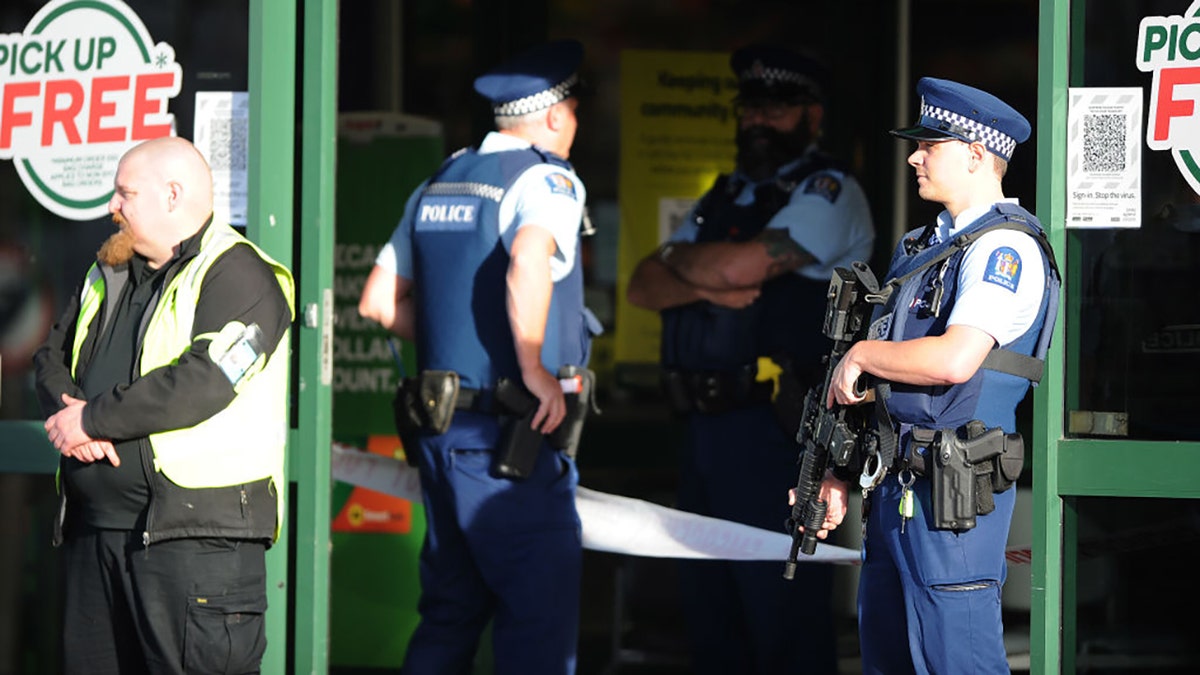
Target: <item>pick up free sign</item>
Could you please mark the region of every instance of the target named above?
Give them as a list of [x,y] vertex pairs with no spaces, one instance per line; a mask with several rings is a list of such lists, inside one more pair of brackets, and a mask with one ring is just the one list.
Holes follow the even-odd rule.
[[1153,74],[1146,139],[1149,149],[1157,151],[1170,150],[1181,174],[1196,192],[1200,193],[1200,115],[1195,104],[1200,97],[1200,0],[1195,0],[1182,16],[1153,16],[1142,18],[1139,28],[1136,63],[1139,70]]
[[171,46],[162,42],[155,44],[139,17],[120,0],[55,0],[44,5],[20,34],[0,35],[0,159],[12,160],[27,189],[46,209],[71,220],[90,220],[106,215],[117,164],[124,152],[141,141],[173,134],[175,124],[167,103],[179,93],[183,74]]

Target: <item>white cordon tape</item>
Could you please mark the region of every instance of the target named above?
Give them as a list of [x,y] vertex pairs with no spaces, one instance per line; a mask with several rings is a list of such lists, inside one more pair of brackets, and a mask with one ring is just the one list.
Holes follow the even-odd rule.
[[[782,532],[774,532],[738,523],[676,510],[641,500],[599,492],[579,486],[576,497],[576,505],[583,527],[583,544],[587,549],[648,557],[776,561],[783,562],[790,548],[792,537]],[[857,551],[822,543],[813,556],[801,556],[802,562],[857,563],[861,557]]]
[[[680,511],[641,500],[595,491],[581,486],[577,488],[576,505],[582,524],[583,546],[590,550],[647,557],[768,561],[784,561],[793,541],[789,535],[737,523]],[[417,471],[402,461],[333,442],[332,447],[331,474],[337,480],[415,502],[421,502],[421,488]],[[800,561],[845,564],[860,564],[860,551],[821,543],[813,556],[800,556]],[[1029,561],[1023,555],[1009,557],[1010,563]]]

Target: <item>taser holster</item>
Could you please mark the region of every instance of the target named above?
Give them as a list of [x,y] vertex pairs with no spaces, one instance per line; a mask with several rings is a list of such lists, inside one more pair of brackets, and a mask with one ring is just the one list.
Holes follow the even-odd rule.
[[557,375],[560,382],[570,382],[578,391],[568,391],[564,393],[566,412],[562,422],[549,437],[552,447],[562,450],[571,458],[576,457],[585,421],[591,412],[600,412],[595,399],[595,371],[575,365],[563,365]]

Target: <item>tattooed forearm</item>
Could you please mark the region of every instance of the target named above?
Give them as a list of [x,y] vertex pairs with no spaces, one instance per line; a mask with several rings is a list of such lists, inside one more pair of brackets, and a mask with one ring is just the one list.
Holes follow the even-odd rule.
[[757,238],[764,246],[770,261],[768,268],[768,277],[773,277],[809,264],[816,261],[814,256],[794,241],[785,230],[777,229],[769,229],[762,232]]

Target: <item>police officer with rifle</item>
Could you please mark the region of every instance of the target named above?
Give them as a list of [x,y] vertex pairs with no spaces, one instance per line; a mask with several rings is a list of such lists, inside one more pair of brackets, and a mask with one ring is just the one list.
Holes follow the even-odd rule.
[[[795,551],[807,553],[844,519],[850,482],[845,467],[859,468],[857,486],[864,491],[863,561],[859,590],[859,630],[863,673],[1008,673],[999,600],[1006,573],[1005,547],[1015,499],[1014,485],[1023,464],[1023,444],[1015,429],[1015,408],[1039,379],[1057,311],[1060,279],[1054,257],[1038,219],[1002,193],[1001,181],[1016,145],[1030,137],[1030,124],[1019,112],[991,94],[956,82],[924,77],[916,87],[923,103],[917,125],[890,133],[918,142],[907,162],[914,168],[920,197],[946,207],[934,223],[908,234],[895,252],[883,287],[862,297],[875,307],[865,336],[831,359],[822,410],[801,433],[804,472],[792,493]],[[842,435],[822,434],[828,418],[851,420],[846,405],[869,410],[874,421]],[[812,488],[816,473],[824,473],[818,488]]]

